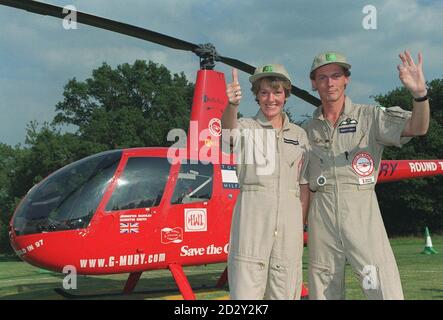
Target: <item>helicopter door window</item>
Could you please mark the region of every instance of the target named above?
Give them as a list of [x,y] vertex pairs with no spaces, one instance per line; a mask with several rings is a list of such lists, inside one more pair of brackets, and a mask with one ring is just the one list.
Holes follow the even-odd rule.
[[180,170],[173,196],[172,195],[171,204],[183,204],[197,202],[209,201],[212,195],[213,179],[213,164],[205,164],[199,163],[197,164],[182,164]]
[[124,171],[119,178],[111,198],[106,206],[106,211],[113,211],[126,210],[158,206],[162,198],[167,180],[169,175],[170,164],[167,158],[143,157],[133,157],[129,158]]

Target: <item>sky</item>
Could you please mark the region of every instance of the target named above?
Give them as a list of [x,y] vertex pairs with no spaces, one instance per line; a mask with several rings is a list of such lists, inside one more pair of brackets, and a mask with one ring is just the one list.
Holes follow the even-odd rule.
[[[215,45],[220,55],[238,59],[255,66],[271,63],[281,63],[286,67],[295,85],[315,95],[311,88],[309,73],[314,56],[322,51],[333,50],[343,52],[352,66],[351,82],[346,92],[355,103],[374,103],[373,96],[386,93],[401,85],[398,75],[399,53],[407,48],[416,60],[419,51],[423,52],[425,78],[429,80],[443,77],[443,0],[337,0],[333,1],[319,0],[266,0],[148,0],[89,0],[71,1],[45,0],[44,2],[60,6],[73,5],[77,10],[134,25],[197,44],[210,42]],[[62,20],[26,12],[0,5],[0,142],[14,146],[25,141],[26,127],[31,121],[50,122],[55,115],[55,105],[63,99],[63,88],[72,77],[82,81],[90,77],[92,71],[106,62],[113,67],[139,59],[150,60],[164,65],[173,73],[184,72],[189,81],[194,82],[200,61],[193,53],[172,49],[108,31],[78,24],[76,29],[64,30]],[[246,73],[239,72],[243,95],[240,111],[246,116],[253,116],[257,110]],[[287,107],[297,118],[312,113],[314,107],[295,97],[288,99]],[[220,63],[215,68],[225,73],[226,81],[231,81],[231,68]]]

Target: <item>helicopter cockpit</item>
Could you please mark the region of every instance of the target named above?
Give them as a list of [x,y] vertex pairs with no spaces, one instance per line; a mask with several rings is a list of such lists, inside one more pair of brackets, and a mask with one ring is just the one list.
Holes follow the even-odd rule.
[[104,193],[112,179],[122,155],[122,150],[114,150],[97,154],[71,164],[53,173],[29,191],[17,210],[13,223],[14,232],[19,235],[77,229],[87,227],[101,200]]

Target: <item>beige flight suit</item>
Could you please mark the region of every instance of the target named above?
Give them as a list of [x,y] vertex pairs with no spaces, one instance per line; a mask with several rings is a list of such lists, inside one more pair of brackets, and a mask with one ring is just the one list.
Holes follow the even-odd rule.
[[[285,115],[282,130],[274,130],[260,110],[255,117],[238,119],[238,127],[242,135],[236,142],[242,141],[239,155],[238,175],[241,191],[238,197],[232,219],[228,261],[228,276],[231,299],[300,299],[302,275],[303,227],[299,184],[307,184],[306,180],[299,180],[300,172],[303,168],[303,158],[307,156],[307,137],[304,130],[288,121],[288,117]],[[251,139],[246,132],[267,133],[271,136],[256,134]],[[268,146],[268,139],[273,142],[274,148]],[[264,163],[263,154],[267,155]]]
[[[352,104],[350,99],[346,97],[344,110],[335,128],[322,116],[322,106],[314,111],[313,118],[305,127],[311,148],[307,173],[311,192],[311,200],[308,220],[309,236],[308,242],[309,256],[309,299],[345,299],[344,278],[345,260],[349,262],[354,272],[358,277],[364,293],[368,299],[404,299],[397,265],[383,223],[374,189],[384,146],[399,146],[407,142],[411,138],[402,138],[401,134],[411,113],[396,107],[385,109],[373,106]],[[318,177],[324,177],[325,185],[319,186]]]

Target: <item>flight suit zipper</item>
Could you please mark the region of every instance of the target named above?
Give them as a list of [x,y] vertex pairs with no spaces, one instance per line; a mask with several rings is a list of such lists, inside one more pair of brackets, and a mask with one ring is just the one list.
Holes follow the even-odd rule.
[[[340,205],[340,185],[339,180],[337,176],[337,172],[336,167],[337,169],[336,160],[336,155],[333,150],[332,145],[332,140],[337,133],[338,127],[339,126],[335,126],[333,131],[331,141],[331,151],[333,158],[333,167],[334,171],[335,187],[336,191],[335,193],[336,209],[335,207],[336,213],[337,224],[338,232],[338,239],[343,247],[344,243],[342,239],[342,227],[341,229],[342,224],[341,222],[342,218],[341,213],[339,209]],[[340,116],[337,121],[337,123],[342,123],[340,122],[344,119],[343,115],[340,115]],[[347,151],[346,153],[346,159],[348,156]]]
[[276,131],[276,147],[277,149],[276,156],[278,156],[278,173],[277,171],[275,177],[277,177],[276,200],[277,198],[277,209],[275,219],[274,235],[274,239],[276,238],[278,233],[278,229],[280,201],[280,185],[281,179],[280,175],[281,169],[281,157],[282,159],[280,152],[281,147],[280,144],[281,137],[283,134],[283,127],[282,129],[278,134]]
[[[337,127],[332,126],[329,121],[325,120],[327,128],[326,132],[328,140],[329,148],[329,155],[332,162],[332,175],[334,179],[334,184],[335,190],[334,195],[335,199],[334,214],[336,220],[337,226],[338,235],[338,239],[343,246],[342,235],[341,222],[341,218],[339,208],[339,183],[337,175],[336,167],[336,155],[333,148],[333,141],[335,137],[337,131]],[[336,123],[340,123],[342,116],[340,116]]]

